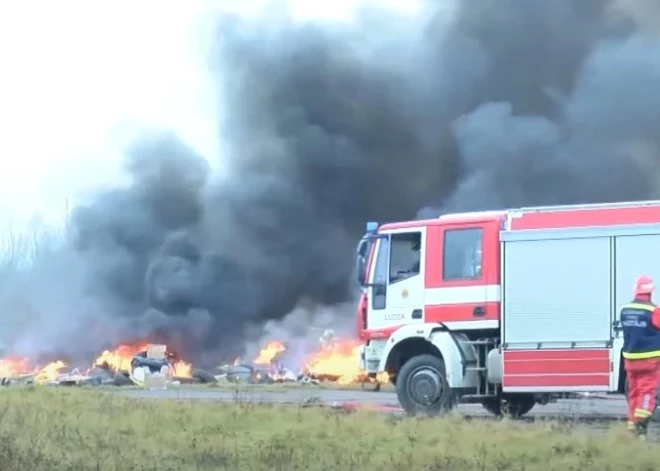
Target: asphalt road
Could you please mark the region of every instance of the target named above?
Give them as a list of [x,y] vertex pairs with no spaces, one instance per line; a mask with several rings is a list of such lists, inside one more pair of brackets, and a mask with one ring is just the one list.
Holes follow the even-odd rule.
[[[298,388],[284,388],[280,390],[249,390],[237,392],[218,388],[181,388],[171,387],[167,390],[120,389],[117,394],[138,398],[154,399],[220,401],[230,402],[235,401],[245,401],[300,405],[307,402],[311,402],[330,406],[351,403],[356,403],[365,408],[374,407],[390,407],[394,413],[398,405],[395,393],[381,392],[323,389],[318,389],[302,386]],[[590,399],[592,398],[562,400],[546,405],[537,405],[529,414],[530,418],[541,418],[595,420],[625,420],[626,402],[624,396],[607,396],[606,398]],[[458,407],[458,412],[470,416],[491,416],[478,404],[465,404]]]

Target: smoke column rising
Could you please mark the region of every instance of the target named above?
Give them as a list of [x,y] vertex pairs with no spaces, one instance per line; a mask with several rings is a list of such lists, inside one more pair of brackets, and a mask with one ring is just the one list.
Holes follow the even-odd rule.
[[98,194],[92,203],[74,211],[75,257],[83,267],[84,298],[93,300],[103,319],[111,318],[134,334],[172,337],[193,357],[212,350],[235,356],[243,351],[246,327],[284,318],[303,302],[306,306],[340,305],[355,295],[352,278],[354,247],[366,220],[389,221],[456,211],[491,209],[522,205],[599,202],[657,197],[660,108],[660,40],[650,25],[659,15],[642,1],[568,0],[477,0],[466,2],[426,2],[423,14],[411,17],[365,5],[351,22],[296,22],[282,5],[249,18],[218,13],[214,18],[209,72],[215,79],[219,113],[218,138],[222,143],[224,175],[213,174],[207,161],[178,137],[165,131],[145,135],[126,155],[131,185]]

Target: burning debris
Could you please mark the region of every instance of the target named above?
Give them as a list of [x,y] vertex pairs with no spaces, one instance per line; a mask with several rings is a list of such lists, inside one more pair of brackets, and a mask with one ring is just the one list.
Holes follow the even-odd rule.
[[[168,378],[179,380],[191,377],[192,366],[187,363],[176,358],[171,352],[167,352],[165,346],[158,346],[146,344],[136,346],[122,345],[111,351],[106,349],[88,368],[74,368],[60,360],[50,362],[46,366],[39,368],[32,366],[28,359],[9,356],[0,359],[0,385],[25,384],[78,385],[87,384],[96,385],[111,384],[116,385],[135,384],[142,385],[140,378],[145,379],[145,366],[150,367],[149,374],[155,373],[154,368],[158,363],[159,371],[167,374]],[[161,347],[165,359],[155,358],[149,351],[155,347]]]
[[268,342],[259,352],[251,363],[246,363],[237,358],[232,365],[226,365],[221,368],[222,372],[216,379],[224,379],[231,382],[271,383],[296,382],[307,384],[331,383],[341,385],[372,383],[378,384],[388,382],[388,378],[383,375],[377,378],[369,378],[364,372],[359,369],[358,355],[359,341],[337,338],[332,330],[326,330],[320,339],[320,348],[308,355],[302,365],[296,370],[287,368],[283,359],[289,349],[285,343],[278,341]]
[[[374,378],[369,378],[364,371],[359,369],[359,341],[344,339],[335,336],[333,330],[326,330],[320,339],[320,348],[306,357],[301,367],[295,371],[286,368],[282,359],[288,349],[284,343],[277,341],[269,342],[259,353],[251,365],[243,365],[238,358],[233,365],[248,368],[253,372],[250,380],[260,382],[291,382],[295,381],[307,384],[318,384],[324,382],[345,385],[361,383],[387,383],[390,379],[384,375]],[[236,376],[235,373],[229,373],[229,377]]]
[[371,382],[378,384],[389,379],[384,377],[372,379],[358,368],[358,341],[336,338],[334,333],[328,329],[320,339],[320,348],[308,356],[301,366],[294,370],[287,368],[283,359],[289,348],[285,343],[278,341],[268,342],[250,363],[237,359],[231,364],[220,366],[213,371],[193,369],[193,365],[179,358],[164,345],[147,344],[121,345],[115,349],[103,351],[89,368],[72,368],[63,361],[57,360],[39,368],[33,367],[27,359],[8,356],[0,359],[0,385],[27,384],[72,385],[112,385],[116,386],[133,385],[151,387],[150,382],[157,382],[162,386],[168,383],[183,384],[199,383],[208,384],[223,382],[259,384],[270,383],[297,382],[303,384],[319,384],[323,382],[344,385]]

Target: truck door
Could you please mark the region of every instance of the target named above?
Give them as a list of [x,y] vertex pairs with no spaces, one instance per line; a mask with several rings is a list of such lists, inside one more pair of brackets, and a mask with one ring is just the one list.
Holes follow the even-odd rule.
[[405,228],[388,231],[388,237],[379,239],[375,248],[376,258],[371,268],[371,281],[367,321],[368,330],[386,329],[406,324],[424,322],[424,281],[426,234],[426,228]]
[[493,328],[498,327],[500,294],[498,265],[499,253],[499,228],[496,220],[495,221],[455,223],[433,227],[428,239],[437,241],[431,244],[434,249],[428,253],[428,258],[436,260],[435,264],[428,263],[425,299],[426,307],[426,322],[435,322],[450,323],[462,329]]

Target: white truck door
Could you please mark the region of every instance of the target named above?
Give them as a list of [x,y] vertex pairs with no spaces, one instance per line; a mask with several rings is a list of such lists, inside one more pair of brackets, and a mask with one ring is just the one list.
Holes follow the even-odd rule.
[[389,230],[385,233],[390,237],[379,239],[375,248],[376,259],[371,265],[369,296],[369,304],[367,308],[368,330],[386,329],[398,326],[424,322],[424,287],[426,232],[426,227]]

